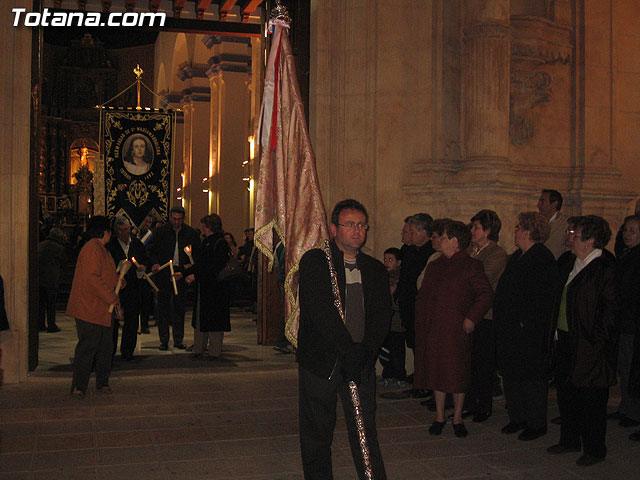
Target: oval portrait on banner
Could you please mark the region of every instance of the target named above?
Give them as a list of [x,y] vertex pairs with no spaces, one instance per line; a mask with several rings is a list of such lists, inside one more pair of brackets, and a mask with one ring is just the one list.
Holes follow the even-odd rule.
[[128,172],[134,175],[145,175],[149,170],[153,162],[153,151],[151,142],[145,135],[138,133],[133,133],[124,142],[122,151],[124,152],[122,159],[125,167]]

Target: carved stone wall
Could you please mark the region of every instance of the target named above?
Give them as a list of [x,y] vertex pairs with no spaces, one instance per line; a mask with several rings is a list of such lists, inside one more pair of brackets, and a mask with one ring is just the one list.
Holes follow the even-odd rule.
[[[326,209],[342,198],[357,197],[370,207],[372,228],[368,245],[379,257],[384,248],[398,244],[403,217],[419,211],[467,220],[481,208],[494,208],[503,219],[503,246],[513,250],[513,229],[518,211],[535,210],[540,188],[555,188],[565,195],[565,211],[570,214],[591,213],[604,215],[616,230],[624,216],[632,209],[640,187],[638,120],[640,116],[640,37],[637,33],[640,11],[630,2],[586,0],[482,0],[423,1],[418,14],[398,16],[381,4],[312,0],[310,127]],[[394,11],[416,12],[415,2],[396,1]]]

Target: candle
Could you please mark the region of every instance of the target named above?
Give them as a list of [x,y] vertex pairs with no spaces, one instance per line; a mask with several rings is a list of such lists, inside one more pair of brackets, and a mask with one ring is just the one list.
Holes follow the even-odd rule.
[[146,234],[140,239],[144,246],[145,245],[148,243],[150,236],[151,238],[152,231],[150,230],[148,230]]
[[[145,279],[149,284],[153,290],[157,293],[159,290],[157,286],[155,284],[151,279],[149,275],[145,272],[143,272],[143,276]],[[136,261],[135,257],[132,257],[132,262],[136,267],[140,266],[138,262]]]
[[184,247],[184,251],[187,255],[189,259],[191,265],[195,263],[192,256],[192,249],[191,245],[188,245]]
[[[119,277],[116,285],[115,290],[117,296],[121,287],[122,280],[125,275],[131,266],[131,262],[125,259],[119,266]],[[110,305],[108,312],[112,313],[115,307],[115,303]]]
[[[159,267],[156,273],[159,272],[165,268],[169,266],[170,262],[170,261],[160,266]],[[153,275],[154,273],[153,271],[149,276]]]
[[178,295],[178,291],[176,281],[174,275],[175,273],[172,260],[170,260],[169,263],[169,267],[171,275],[171,278],[175,295]]

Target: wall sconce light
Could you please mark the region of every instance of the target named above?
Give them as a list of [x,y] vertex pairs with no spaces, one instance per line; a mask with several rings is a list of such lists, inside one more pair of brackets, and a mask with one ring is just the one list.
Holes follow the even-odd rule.
[[249,155],[251,160],[253,160],[255,157],[255,140],[253,136],[249,136],[248,138],[249,146]]

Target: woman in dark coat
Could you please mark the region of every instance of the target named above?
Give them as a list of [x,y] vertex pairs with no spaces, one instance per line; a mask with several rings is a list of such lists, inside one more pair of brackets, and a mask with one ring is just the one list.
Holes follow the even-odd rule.
[[210,357],[216,358],[220,357],[224,333],[230,331],[229,296],[227,282],[218,280],[218,275],[225,266],[229,257],[229,247],[223,233],[221,218],[216,214],[211,214],[201,218],[201,230],[205,236],[194,265],[186,273],[186,280],[189,284],[196,280],[198,288],[195,315],[193,356],[197,358],[201,356],[209,343],[208,353]]
[[519,214],[515,232],[515,243],[518,248],[511,256],[496,289],[493,310],[493,319],[496,336],[496,352],[498,368],[502,375],[510,422],[502,429],[502,433],[515,433],[523,429],[518,438],[522,440],[532,440],[547,433],[547,405],[548,385],[546,373],[547,348],[554,307],[560,286],[558,270],[554,256],[542,243],[549,237],[550,226],[538,212],[524,212]]
[[477,323],[481,320],[491,306],[492,290],[481,263],[469,257],[465,250],[470,245],[471,233],[465,224],[454,221],[446,224],[440,242],[442,257],[427,265],[423,282],[416,298],[416,336],[414,388],[433,389],[436,402],[436,419],[428,431],[433,435],[440,435],[445,423],[444,410],[446,393],[452,393],[454,401],[453,427],[456,436],[463,437],[468,433],[462,421],[462,410],[470,373],[471,335]]
[[562,270],[561,275],[564,285],[556,316],[557,340],[556,354],[557,362],[556,374],[558,403],[562,420],[560,442],[547,449],[549,453],[556,454],[581,451],[581,443],[585,453],[576,461],[577,465],[590,466],[605,459],[606,412],[610,386],[616,384],[616,372],[615,368],[617,331],[618,293],[614,260],[612,255],[602,250],[612,236],[608,223],[600,217],[589,215],[575,219],[572,251],[576,258]]
[[[616,262],[617,277],[619,284],[621,307],[619,314],[619,322],[618,371],[620,375],[621,389],[621,399],[617,415],[621,426],[636,426],[640,417],[640,386],[639,377],[640,372],[640,339],[639,335],[640,323],[640,214],[626,217],[621,230],[622,234],[623,248],[619,249]],[[640,433],[636,432],[630,435],[631,440],[640,440]]]
[[[473,335],[471,361],[472,366],[470,386],[465,401],[465,408],[462,415],[473,413],[473,422],[485,422],[492,413],[492,398],[494,387],[498,378],[495,363],[495,336],[492,318],[492,311],[488,310],[482,321],[477,324]],[[468,254],[482,263],[484,271],[494,291],[509,259],[504,249],[497,244],[501,227],[501,220],[495,211],[486,209],[480,211],[471,218],[471,244],[467,250]]]

